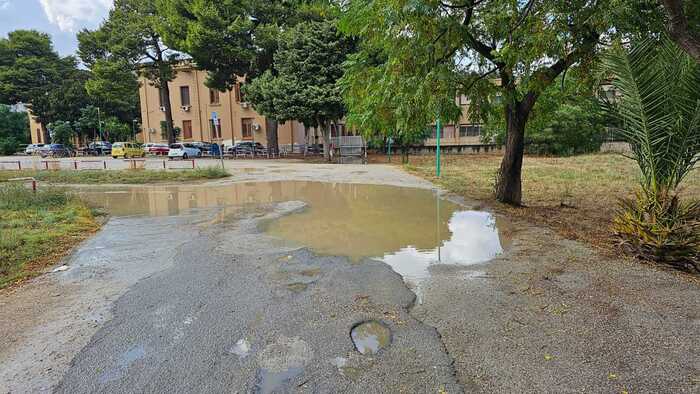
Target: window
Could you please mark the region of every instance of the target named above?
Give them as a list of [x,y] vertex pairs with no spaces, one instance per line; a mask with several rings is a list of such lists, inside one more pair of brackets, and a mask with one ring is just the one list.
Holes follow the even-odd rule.
[[467,96],[463,95],[460,95],[459,100],[459,105],[467,105],[469,104],[469,100]]
[[460,137],[476,137],[480,136],[481,132],[481,125],[475,124],[471,124],[473,125],[460,125],[459,132]]
[[36,129],[37,142],[41,142],[42,140],[42,136],[41,129],[39,128]]
[[210,126],[211,134],[212,138],[218,139],[222,137],[221,128],[221,122],[219,118],[215,123],[214,119],[210,119]]
[[190,94],[189,87],[187,86],[182,86],[180,87],[180,91],[181,105],[184,106],[190,106]]
[[214,89],[209,89],[210,104],[219,104],[220,102],[220,93],[219,91]]
[[191,139],[192,137],[192,121],[190,120],[183,120],[182,124],[183,138],[186,139]]
[[252,139],[253,137],[253,119],[251,118],[243,118],[242,121],[242,138],[245,139]]
[[236,102],[240,103],[245,101],[244,98],[243,94],[241,90],[241,83],[236,83],[234,87],[234,93]]

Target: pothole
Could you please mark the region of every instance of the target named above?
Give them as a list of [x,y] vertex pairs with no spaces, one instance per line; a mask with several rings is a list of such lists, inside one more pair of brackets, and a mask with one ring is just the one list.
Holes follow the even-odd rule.
[[351,333],[351,338],[356,349],[359,353],[367,355],[376,354],[381,350],[390,346],[392,339],[392,332],[386,325],[380,322],[372,320],[361,323],[352,328]]

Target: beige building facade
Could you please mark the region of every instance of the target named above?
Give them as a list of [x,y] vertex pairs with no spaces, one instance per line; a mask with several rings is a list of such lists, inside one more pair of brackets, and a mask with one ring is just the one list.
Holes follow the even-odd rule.
[[31,111],[28,110],[27,113],[29,120],[30,131],[31,139],[31,144],[46,144],[51,142],[46,140],[42,125],[35,116],[32,115]]
[[[223,92],[210,89],[204,85],[207,75],[206,71],[197,70],[192,64],[184,63],[177,67],[176,78],[169,84],[171,104],[174,126],[181,130],[178,141],[201,141],[217,143],[229,146],[240,141],[255,141],[267,146],[267,138],[265,117],[257,113],[241,94],[240,82],[231,90]],[[140,82],[140,95],[142,126],[141,141],[145,143],[167,141],[161,130],[161,123],[165,121],[165,114],[158,88],[143,77]],[[445,146],[482,145],[481,135],[482,126],[469,120],[467,98],[463,96],[456,99],[463,110],[460,123],[444,125],[441,135],[441,144]],[[290,121],[278,125],[278,145],[291,151],[310,144],[321,143],[320,134],[312,128],[306,129],[302,123]],[[331,128],[333,136],[354,134],[341,122]],[[434,126],[433,135],[424,141],[426,146],[436,145]]]
[[[229,146],[240,141],[255,141],[267,146],[267,134],[265,117],[257,113],[242,95],[239,82],[232,90],[222,92],[207,88],[204,83],[207,76],[206,71],[197,70],[191,64],[182,64],[176,68],[177,72],[174,80],[169,83],[170,97],[174,127],[181,129],[178,141],[201,141],[222,144]],[[141,140],[145,143],[154,142],[167,142],[167,138],[163,135],[161,125],[165,120],[164,107],[160,97],[159,89],[151,84],[146,78],[140,78],[140,97],[142,124]],[[304,126],[296,122],[290,122],[278,124],[278,143],[280,147],[304,144],[305,139]]]

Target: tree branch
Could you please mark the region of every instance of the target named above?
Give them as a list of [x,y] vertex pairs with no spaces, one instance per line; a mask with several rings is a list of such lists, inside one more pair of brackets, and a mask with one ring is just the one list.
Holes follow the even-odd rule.
[[674,41],[700,64],[700,38],[689,29],[687,17],[684,12],[683,4],[683,0],[661,0],[661,3],[667,13],[669,20],[667,28],[669,34]]
[[493,73],[498,70],[498,66],[493,68],[475,79],[469,84],[467,88],[463,90],[463,93],[465,93],[472,89],[475,84],[489,75]]

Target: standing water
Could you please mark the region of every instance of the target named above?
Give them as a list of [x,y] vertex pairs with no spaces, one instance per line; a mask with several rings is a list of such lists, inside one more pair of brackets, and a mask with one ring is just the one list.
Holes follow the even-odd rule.
[[432,190],[388,186],[294,181],[243,183],[224,186],[164,186],[106,189],[84,189],[79,193],[89,201],[108,210],[114,216],[142,215],[151,216],[179,215],[200,208],[220,208],[225,215],[247,206],[292,201],[304,201],[308,208],[263,225],[264,231],[291,244],[308,247],[316,253],[324,255],[346,256],[356,263],[367,258],[383,261],[389,265],[415,289],[430,275],[430,267],[437,264],[468,265],[486,262],[503,251],[495,217],[488,212],[464,210],[458,205],[442,199]]

